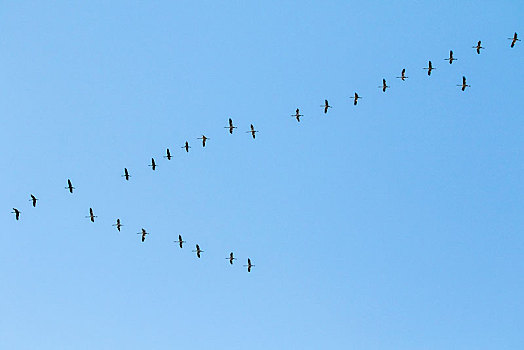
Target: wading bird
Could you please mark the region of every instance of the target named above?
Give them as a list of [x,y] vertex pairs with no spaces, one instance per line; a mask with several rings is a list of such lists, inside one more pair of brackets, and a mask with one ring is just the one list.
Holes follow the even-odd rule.
[[117,218],[116,223],[116,224],[111,225],[114,226],[115,226],[120,233],[121,230],[121,226],[124,226],[121,223],[120,219]]
[[30,201],[32,202],[33,207],[36,207],[37,201],[38,199],[32,194],[30,195],[31,197]]
[[324,108],[324,113],[326,114],[329,108],[332,108],[332,106],[330,106],[327,99],[326,98],[324,105],[322,105],[320,106]]
[[183,148],[185,148],[186,152],[189,152],[189,148],[191,148],[188,143],[188,141],[186,141],[184,146],[180,147]]
[[406,72],[405,67],[404,69],[402,69],[401,75],[402,76],[398,77],[395,78],[399,78],[403,81],[409,77],[405,76],[405,70]]
[[517,41],[521,41],[521,40],[517,38],[517,34],[515,31],[513,38],[509,38],[507,39],[512,40],[510,47],[513,48],[515,44]]
[[171,160],[171,156],[169,148],[167,148],[166,151],[166,155],[163,157],[168,159],[166,160]]
[[236,260],[236,257],[235,259],[232,251],[229,256],[230,257],[228,257],[224,259],[228,259],[230,264],[232,265],[233,264],[233,260]]
[[363,97],[360,97],[357,93],[356,91],[354,94],[353,100],[354,98],[354,104],[356,107],[358,99],[360,99]]
[[255,130],[253,124],[251,124],[250,127],[250,131],[245,132],[247,133],[251,133],[252,134],[252,138],[255,139],[255,133],[259,131]]
[[431,71],[434,69],[437,69],[432,66],[432,62],[430,60],[428,63],[428,67],[423,68],[423,69],[427,69],[428,73],[428,77],[429,76],[431,75]]
[[229,129],[229,133],[232,134],[233,134],[233,129],[237,128],[237,127],[233,125],[233,122],[231,118],[229,118],[229,126],[224,127],[224,128],[228,128]]
[[141,234],[141,242],[144,242],[145,240],[146,235],[149,234],[143,227],[141,230],[142,231],[137,233],[137,234]]
[[247,265],[242,265],[245,267],[247,267],[248,272],[251,272],[251,268],[255,266],[255,265],[252,264],[250,258],[248,258],[248,262]]
[[204,148],[206,144],[206,140],[210,139],[208,138],[204,135],[202,135],[202,137],[196,139],[200,139],[202,140],[202,144]]
[[173,242],[177,242],[179,244],[180,248],[183,248],[183,243],[187,242],[183,240],[182,241],[182,236],[180,235],[179,234],[178,239],[179,240]]
[[68,186],[64,188],[68,189],[70,193],[73,193],[73,189],[74,191],[75,187],[73,187],[70,179],[68,179],[67,182],[68,182]]
[[89,212],[90,213],[88,217],[87,215],[86,218],[89,218],[91,222],[95,222],[95,220],[94,220],[97,216],[94,215],[92,207],[91,209],[90,207]]
[[205,251],[201,250],[198,244],[196,244],[196,250],[193,250],[194,253],[195,251],[198,258],[202,257],[200,255],[200,253]]
[[153,171],[155,171],[157,165],[156,164],[154,158],[151,158],[151,164],[147,166],[151,166]]
[[462,78],[462,84],[457,84],[457,86],[460,86],[462,91],[465,91],[466,87],[470,87],[470,85],[467,85],[466,81],[466,77],[464,75]]
[[453,58],[453,52],[454,51],[450,50],[449,58],[444,59],[444,60],[448,60],[450,65],[451,64],[452,64],[453,61],[458,59]]
[[387,80],[383,79],[382,84],[383,85],[378,87],[383,89],[381,90],[384,92],[386,92],[386,89],[390,87],[390,85],[389,87],[386,83],[386,81]]
[[299,109],[299,108],[297,108],[295,114],[294,114],[290,116],[294,116],[297,120],[299,123],[300,121],[300,117],[304,115],[301,115]]
[[477,54],[480,54],[480,50],[482,49],[486,49],[485,48],[481,46],[481,41],[479,40],[476,46],[471,47],[475,49],[476,49]]
[[128,171],[127,168],[124,168],[124,175],[120,175],[123,177],[126,177],[124,178],[128,181],[130,176]]
[[15,214],[15,219],[18,220],[19,220],[20,214],[21,213],[18,209],[14,208],[13,207],[13,212],[10,212]]

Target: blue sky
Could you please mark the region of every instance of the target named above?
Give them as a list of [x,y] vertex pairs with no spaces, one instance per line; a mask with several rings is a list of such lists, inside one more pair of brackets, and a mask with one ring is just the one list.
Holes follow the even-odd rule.
[[[523,183],[522,66],[524,43],[509,47],[513,32],[522,33],[522,1],[363,2],[333,1],[218,2],[214,1],[90,1],[86,4],[66,2],[19,1],[0,4],[0,87],[2,190],[0,202],[3,239],[0,248],[0,345],[7,349],[169,349],[308,349],[331,348],[368,349],[518,349],[524,346]],[[230,116],[238,127],[232,136],[224,129]],[[463,93],[457,85],[465,74],[471,87]],[[188,243],[182,250],[173,242],[180,233]],[[197,242],[205,252],[199,260],[191,251]],[[423,69],[430,59],[436,68],[430,78]],[[259,132],[255,141],[246,132],[251,122]],[[256,266],[249,275],[243,266],[249,256]],[[486,48],[479,56],[472,47],[479,39]],[[144,244],[136,233],[143,227],[150,233]],[[232,267],[224,260],[232,250],[238,259]],[[325,116],[320,106],[326,98],[333,107]],[[355,108],[350,98],[356,90],[363,98]],[[93,225],[86,217],[91,206],[98,217]],[[69,177],[76,189],[72,196],[64,188]],[[458,60],[451,65],[444,61],[451,49]],[[196,138],[203,134],[210,138],[204,150]],[[378,87],[384,77],[391,87],[385,94]],[[20,222],[13,219],[12,207],[22,210]],[[303,115],[300,124],[291,116],[298,107]],[[39,197],[37,208],[30,207],[29,194]],[[394,79],[406,67],[408,81]],[[112,225],[118,217],[124,225],[119,233]],[[155,173],[147,166],[153,156],[158,164]],[[132,177],[128,183],[121,176],[126,166]],[[162,158],[167,147],[173,152],[172,161]],[[187,139],[192,147],[188,154],[181,148]]]

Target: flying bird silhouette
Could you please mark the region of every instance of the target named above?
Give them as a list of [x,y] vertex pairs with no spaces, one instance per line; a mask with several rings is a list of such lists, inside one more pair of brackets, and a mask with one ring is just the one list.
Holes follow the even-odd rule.
[[191,148],[188,143],[188,141],[186,141],[184,146],[180,147],[183,148],[185,148],[186,152],[189,152],[189,148]]
[[146,235],[149,234],[143,227],[141,230],[141,232],[136,233],[141,235],[141,242],[144,242],[145,240]]
[[252,264],[250,258],[248,258],[248,262],[247,265],[242,265],[245,267],[247,267],[248,272],[251,272],[251,268],[255,266],[255,265]]
[[151,158],[151,164],[147,166],[150,166],[151,167],[154,172],[157,166],[155,162],[154,158]]
[[512,48],[516,45],[514,44],[518,41],[522,41],[519,39],[518,40],[517,34],[515,31],[513,38],[509,38],[507,39],[512,40],[510,47]]
[[124,168],[124,175],[121,175],[121,176],[126,178],[124,179],[128,181],[130,176],[127,168]]
[[386,89],[390,87],[391,86],[388,86],[385,79],[383,79],[382,84],[383,85],[378,87],[383,89],[381,90],[384,92],[386,92]]
[[204,148],[206,144],[206,142],[209,138],[204,135],[202,135],[202,137],[196,139],[200,139],[202,140],[202,144]]
[[182,241],[182,236],[180,235],[179,234],[178,239],[179,240],[173,242],[177,242],[179,244],[180,248],[183,248],[183,243],[187,242],[183,240]]
[[464,75],[462,78],[462,84],[457,84],[457,86],[460,86],[462,91],[465,91],[466,87],[470,87],[470,85],[467,85],[466,81],[466,77]]
[[327,99],[326,98],[324,105],[322,105],[320,106],[324,108],[324,113],[326,114],[329,108],[332,108],[332,106],[330,106]]
[[232,265],[233,264],[233,260],[236,260],[236,257],[235,259],[232,251],[229,256],[230,257],[224,258],[230,261],[228,262]]
[[30,201],[32,202],[33,207],[36,207],[37,201],[38,199],[32,194],[30,195],[31,197]]
[[195,251],[198,258],[202,257],[200,255],[200,253],[205,251],[201,250],[198,244],[196,244],[196,250],[193,250],[194,253]]
[[451,65],[454,60],[458,60],[453,57],[453,52],[454,51],[450,50],[449,58],[447,58],[443,59],[449,61],[449,65],[450,63]]
[[475,49],[476,49],[477,54],[480,54],[480,50],[482,49],[486,49],[485,48],[481,46],[481,41],[479,40],[476,46],[471,47]]
[[17,208],[13,208],[13,212],[10,212],[15,214],[15,219],[18,220],[19,220],[20,214],[21,213]]
[[73,187],[70,179],[68,179],[67,182],[68,182],[68,186],[64,188],[68,189],[70,193],[73,193],[73,189],[74,191],[75,187]]
[[293,116],[297,119],[298,122],[300,122],[300,117],[304,115],[301,115],[299,109],[299,108],[297,108],[295,114],[290,115]]
[[89,212],[90,213],[88,217],[87,215],[86,218],[89,218],[91,222],[95,222],[95,218],[98,217],[94,215],[92,207],[91,209],[90,207]]
[[237,127],[233,125],[233,122],[231,118],[229,118],[229,126],[224,127],[224,128],[228,128],[229,129],[229,133],[232,134],[233,134],[233,129],[237,128]]
[[432,70],[437,69],[432,66],[432,62],[430,60],[428,63],[428,67],[423,68],[423,69],[427,69],[428,75],[429,77],[431,74]]
[[407,69],[403,68],[401,74],[401,76],[395,78],[398,78],[402,80],[403,81],[408,78],[405,74],[406,70]]
[[247,133],[251,133],[252,134],[252,138],[255,139],[255,133],[259,132],[258,131],[254,129],[254,127],[252,123],[250,126],[250,131],[245,132]]
[[354,94],[353,100],[354,98],[354,103],[353,103],[356,107],[358,100],[359,99],[363,98],[361,97],[357,94],[357,93],[356,91]]
[[121,226],[124,226],[121,223],[120,219],[117,218],[116,223],[116,224],[111,225],[114,226],[115,226],[120,233],[121,230]]
[[167,148],[166,151],[166,155],[163,157],[168,159],[166,160],[171,160],[171,156],[169,148]]

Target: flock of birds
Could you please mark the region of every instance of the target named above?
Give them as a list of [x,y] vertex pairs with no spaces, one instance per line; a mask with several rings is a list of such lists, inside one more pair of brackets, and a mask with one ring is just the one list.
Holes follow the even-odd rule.
[[[231,135],[237,127],[233,124],[233,120],[229,117],[228,124],[226,127]],[[462,84],[457,84],[463,92],[469,86],[465,76],[462,76]],[[508,38],[511,42],[510,47],[513,48],[518,41],[521,41],[515,31],[513,38]],[[436,69],[430,60],[427,67],[422,68],[427,71],[428,76],[431,76],[432,71]],[[328,111],[332,107],[326,99],[321,107],[326,115]],[[89,208],[89,215],[85,217],[94,223],[96,216],[92,208]],[[246,133],[250,133],[254,140],[258,131],[254,129],[254,125],[251,123],[250,128]],[[143,243],[149,233],[143,228],[137,234],[141,235],[141,240]],[[449,57],[444,59],[451,64],[457,60],[453,55],[453,51],[450,49]],[[476,50],[477,54],[481,54],[481,49],[485,49],[482,45],[480,39],[476,46],[471,47]],[[72,195],[75,188],[69,178],[66,188]],[[379,87],[384,93],[389,87],[385,78]],[[20,219],[21,210],[13,207],[13,211],[16,221]],[[298,107],[293,115],[299,123],[303,114],[300,114],[300,110]],[[196,138],[202,141],[202,147],[206,147],[206,142],[211,139],[202,134],[202,137]],[[401,71],[401,76],[395,77],[404,81],[409,78],[406,75],[406,68]],[[197,243],[194,251],[198,259],[203,251]],[[352,98],[355,106],[358,104],[358,100],[363,98],[356,92]],[[185,242],[180,234],[175,242],[182,248]],[[127,168],[124,168],[124,174],[122,176],[128,182],[131,176]],[[233,251],[226,258],[232,266],[235,259]],[[254,266],[248,257],[247,264],[243,266],[246,267],[249,273]],[[36,207],[38,199],[32,194],[30,194],[32,206]],[[172,159],[172,155],[168,147],[164,156],[168,161]],[[118,218],[114,225],[119,232],[123,225]],[[155,171],[157,166],[154,158],[151,158],[151,164],[148,165]],[[191,147],[186,140],[182,147],[187,153]]]

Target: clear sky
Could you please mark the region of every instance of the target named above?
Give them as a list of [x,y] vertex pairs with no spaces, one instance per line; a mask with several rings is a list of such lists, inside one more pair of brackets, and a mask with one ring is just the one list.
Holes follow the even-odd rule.
[[[523,1],[3,1],[0,5],[0,145],[1,149],[0,340],[1,349],[460,349],[524,349],[524,188],[523,41],[511,49],[509,39],[516,30],[524,39]],[[238,127],[232,136],[224,129],[230,116]],[[430,59],[436,69],[429,78],[423,69]],[[182,250],[173,242],[180,233],[187,242]],[[94,224],[85,218],[91,206],[98,217]],[[204,251],[200,260],[191,252],[197,242]],[[462,92],[458,86],[464,74],[471,87]],[[320,106],[326,98],[333,107],[325,116]],[[251,122],[259,132],[255,140],[246,132]],[[249,256],[256,265],[249,274],[243,266]],[[486,48],[478,56],[473,48],[480,39]],[[391,87],[385,94],[378,87],[384,77]],[[64,189],[69,177],[76,188],[74,195]],[[137,234],[143,227],[150,233],[143,244]],[[232,250],[238,259],[231,267],[225,259]],[[363,97],[355,108],[350,98],[356,91]],[[196,138],[203,134],[210,138],[204,149]],[[409,78],[404,83],[396,78],[404,67]],[[298,107],[303,115],[300,124],[291,116]],[[14,206],[22,211],[18,222],[10,212]],[[120,233],[112,225],[118,217],[124,223]],[[126,166],[132,177],[127,183],[121,176]],[[158,164],[156,172],[147,167],[153,156]],[[172,161],[162,158],[167,147],[172,151]],[[29,201],[32,192],[39,200],[35,209]],[[192,147],[187,154],[181,147],[187,139]],[[445,62],[451,49],[458,61]]]

